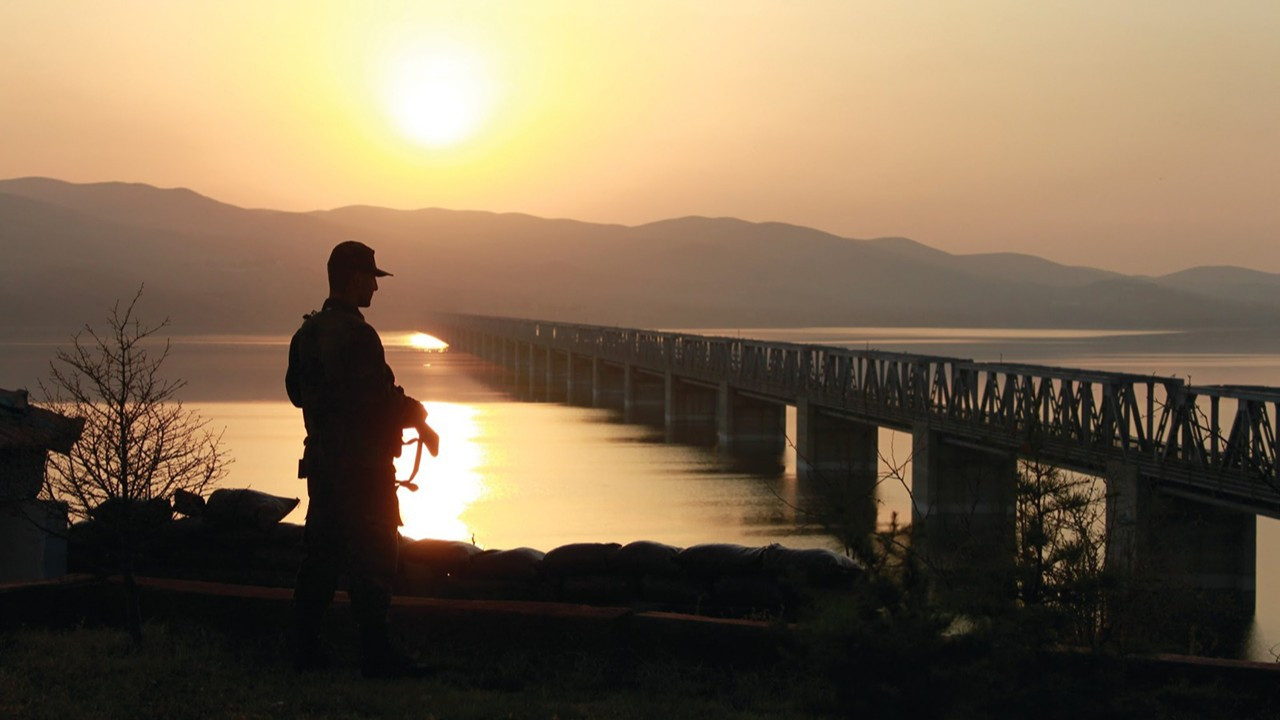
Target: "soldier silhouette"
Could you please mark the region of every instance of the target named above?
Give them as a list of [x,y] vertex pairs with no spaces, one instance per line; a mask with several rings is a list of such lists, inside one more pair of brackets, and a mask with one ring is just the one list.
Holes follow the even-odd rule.
[[308,314],[290,342],[286,387],[291,403],[302,409],[307,435],[299,476],[306,477],[309,500],[304,539],[305,549],[295,588],[296,649],[295,664],[300,671],[328,667],[330,660],[321,640],[323,620],[342,574],[347,574],[352,610],[360,630],[362,674],[366,677],[400,677],[420,675],[423,670],[389,640],[387,618],[396,566],[400,517],[393,461],[402,449],[402,429],[415,427],[434,455],[438,438],[426,422],[426,409],[396,385],[377,332],[365,320],[359,309],[369,307],[380,277],[391,275],[375,266],[373,249],[362,243],[348,240],[334,247],[327,262],[329,294],[321,310]]

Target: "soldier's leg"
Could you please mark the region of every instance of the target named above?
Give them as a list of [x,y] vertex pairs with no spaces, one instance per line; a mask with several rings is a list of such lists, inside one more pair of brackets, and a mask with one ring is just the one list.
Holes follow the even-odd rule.
[[366,675],[399,674],[405,659],[389,640],[387,620],[397,562],[398,534],[396,525],[383,522],[366,522],[353,527],[350,536],[350,593],[352,609],[360,629],[362,648],[362,668]]
[[334,598],[340,573],[346,561],[347,553],[345,531],[340,521],[319,513],[309,513],[304,532],[304,554],[295,585],[295,623],[297,636],[296,659],[299,668],[324,667],[328,660],[320,639],[325,615]]

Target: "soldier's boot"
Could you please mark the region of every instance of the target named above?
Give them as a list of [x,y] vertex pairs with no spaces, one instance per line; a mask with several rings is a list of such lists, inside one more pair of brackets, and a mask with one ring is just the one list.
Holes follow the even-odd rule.
[[393,643],[389,639],[385,620],[361,623],[361,673],[364,678],[423,678],[433,673],[429,667],[416,661]]
[[327,604],[298,602],[295,607],[295,629],[294,662],[295,669],[304,672],[328,669],[332,664],[331,654],[327,645],[322,639],[321,634],[323,619]]

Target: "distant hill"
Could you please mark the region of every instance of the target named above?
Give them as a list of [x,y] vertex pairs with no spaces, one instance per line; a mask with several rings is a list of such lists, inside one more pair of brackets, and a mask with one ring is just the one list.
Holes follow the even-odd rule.
[[4,309],[3,336],[66,335],[87,322],[98,322],[114,299],[128,297],[143,282],[150,314],[171,316],[173,333],[290,333],[304,312],[319,305],[325,294],[324,263],[330,246],[343,239],[360,238],[377,248],[379,262],[397,275],[384,282],[371,315],[381,328],[414,327],[431,311],[457,311],[651,327],[882,325],[1117,328],[1280,327],[1280,276],[1237,268],[1196,268],[1157,278],[1133,277],[1091,268],[1065,266],[1022,254],[953,255],[904,238],[852,239],[783,223],[751,223],[731,218],[686,217],[631,227],[511,214],[437,209],[399,210],[361,206],[305,213],[239,208],[184,190],[120,183],[74,184],[43,178],[0,180],[0,301]]
[[1198,293],[1209,297],[1237,302],[1270,306],[1280,305],[1280,275],[1230,266],[1210,266],[1193,268],[1152,279],[1154,283],[1167,287]]

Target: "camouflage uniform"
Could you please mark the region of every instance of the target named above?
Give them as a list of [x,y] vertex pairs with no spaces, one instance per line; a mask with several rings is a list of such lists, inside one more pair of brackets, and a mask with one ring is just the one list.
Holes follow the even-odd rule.
[[303,466],[307,479],[309,503],[305,529],[305,555],[298,574],[295,595],[300,645],[317,644],[323,617],[334,596],[340,574],[347,572],[353,612],[360,626],[365,659],[387,648],[386,619],[396,567],[399,519],[393,460],[401,451],[401,429],[421,423],[426,416],[423,407],[396,385],[379,337],[353,304],[330,297],[320,311],[309,314],[291,341],[286,386],[291,402],[302,409],[307,433]]

